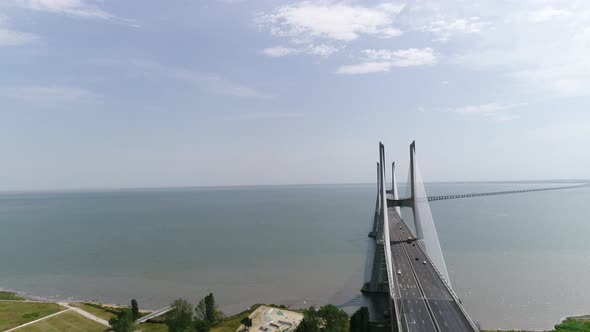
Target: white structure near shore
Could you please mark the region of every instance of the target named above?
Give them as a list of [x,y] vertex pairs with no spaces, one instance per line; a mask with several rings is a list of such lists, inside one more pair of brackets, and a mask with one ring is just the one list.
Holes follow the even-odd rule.
[[[250,327],[250,331],[255,332],[261,331],[276,332],[292,332],[296,329],[303,318],[303,314],[283,309],[266,306],[263,305],[258,308],[248,316],[252,321],[252,326]],[[243,325],[236,331],[239,332],[244,331],[244,327]]]

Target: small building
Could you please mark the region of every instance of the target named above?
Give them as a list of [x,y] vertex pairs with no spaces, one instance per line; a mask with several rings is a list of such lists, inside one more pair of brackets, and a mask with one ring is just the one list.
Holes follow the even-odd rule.
[[[252,321],[252,325],[249,330],[256,331],[279,332],[292,332],[296,329],[303,318],[303,314],[296,312],[283,309],[266,306],[261,306],[249,315],[249,317]],[[244,327],[240,327],[237,332],[241,331]]]

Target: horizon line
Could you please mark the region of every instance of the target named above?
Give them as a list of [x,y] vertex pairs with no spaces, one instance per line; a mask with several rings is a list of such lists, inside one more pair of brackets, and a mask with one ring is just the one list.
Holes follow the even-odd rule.
[[[247,184],[225,185],[206,185],[168,186],[140,186],[118,187],[97,187],[67,188],[35,189],[16,189],[0,190],[0,194],[19,193],[32,193],[55,192],[104,192],[154,190],[177,190],[200,189],[242,188],[255,187],[282,187],[289,186],[293,187],[314,186],[335,186],[358,185],[374,185],[374,182],[345,182],[341,183],[305,183],[297,184],[293,183],[275,184]],[[446,184],[481,183],[565,183],[590,182],[590,179],[549,179],[545,180],[460,180],[432,181],[424,182],[427,184]],[[397,182],[404,185],[407,181]]]

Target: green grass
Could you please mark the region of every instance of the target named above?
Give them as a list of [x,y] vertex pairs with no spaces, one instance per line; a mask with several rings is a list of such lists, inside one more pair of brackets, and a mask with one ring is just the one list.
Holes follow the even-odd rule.
[[112,318],[117,317],[117,313],[121,311],[120,309],[102,306],[98,304],[92,303],[70,303],[71,306],[77,307],[94,315],[107,321],[108,321]]
[[59,311],[63,308],[54,303],[19,302],[0,302],[0,331],[15,327],[20,325],[40,318]]
[[0,291],[0,300],[25,300],[25,298],[18,296],[13,292],[4,291]]
[[566,319],[566,320],[559,324],[555,326],[555,330],[553,331],[564,332],[590,332],[590,321],[586,320]]
[[211,332],[235,332],[241,324],[240,321],[244,318],[248,316],[255,310],[260,306],[260,304],[256,304],[249,309],[238,314],[233,316],[227,317],[220,323],[212,327]]
[[138,325],[136,330],[144,332],[169,332],[168,328],[165,324],[161,323],[143,323]]
[[65,312],[60,314],[35,323],[16,330],[19,332],[99,332],[106,331],[107,327],[86,318],[70,310],[71,311]]
[[[566,319],[566,320],[555,326],[555,328],[545,332],[590,332],[590,321],[586,320],[587,319],[582,318],[582,320],[570,318]],[[480,332],[497,332],[497,330],[483,330]],[[525,332],[523,331],[518,331],[514,330],[506,331],[503,330],[502,332]]]

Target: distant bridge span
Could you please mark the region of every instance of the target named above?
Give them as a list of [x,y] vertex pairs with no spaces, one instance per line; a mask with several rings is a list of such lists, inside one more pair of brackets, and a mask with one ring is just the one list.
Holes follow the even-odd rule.
[[[585,187],[589,187],[590,183],[579,184],[566,186],[549,187],[539,188],[533,188],[517,190],[513,190],[490,192],[471,193],[444,195],[428,196],[428,201],[433,201],[453,199],[467,198],[474,197],[489,196],[511,194],[546,191],[557,190],[569,189],[573,189]],[[393,195],[392,191],[388,189],[387,193],[390,195]]]

